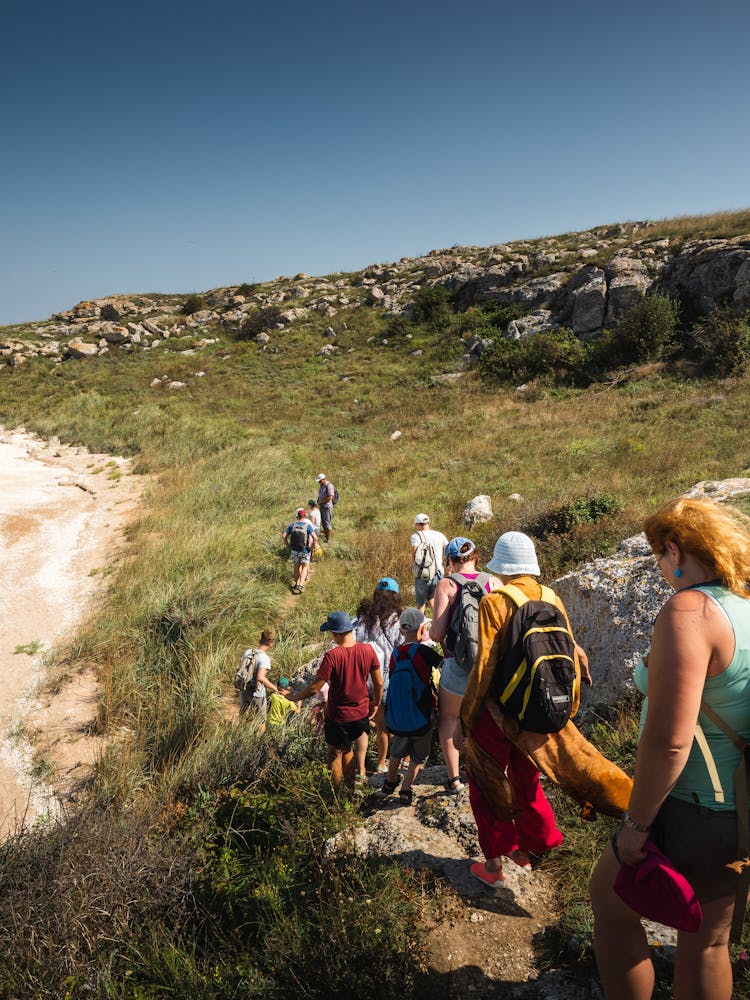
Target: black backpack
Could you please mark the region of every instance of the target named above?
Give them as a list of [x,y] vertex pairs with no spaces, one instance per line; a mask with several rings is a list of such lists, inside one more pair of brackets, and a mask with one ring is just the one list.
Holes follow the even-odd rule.
[[555,603],[554,591],[543,586],[540,600],[531,600],[518,588],[509,584],[499,589],[518,606],[507,626],[503,653],[496,669],[490,691],[504,712],[517,720],[522,730],[544,734],[559,732],[570,719],[576,681],[575,644],[564,615]]
[[306,524],[302,523],[295,523],[290,533],[290,546],[292,551],[299,552],[305,551],[308,547],[308,529]]
[[452,650],[456,662],[467,674],[472,670],[478,649],[478,610],[479,602],[486,594],[485,585],[490,579],[490,574],[478,573],[476,579],[470,580],[459,572],[448,577],[460,587],[454,600],[446,640],[448,648]]

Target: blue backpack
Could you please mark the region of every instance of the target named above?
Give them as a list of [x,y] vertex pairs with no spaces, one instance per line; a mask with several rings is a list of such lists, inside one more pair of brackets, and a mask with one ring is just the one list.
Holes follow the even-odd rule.
[[397,736],[416,736],[426,734],[432,726],[434,715],[434,699],[431,681],[426,683],[421,679],[414,666],[414,658],[420,643],[414,642],[407,647],[394,650],[390,665],[390,673],[385,712],[385,721],[387,730]]

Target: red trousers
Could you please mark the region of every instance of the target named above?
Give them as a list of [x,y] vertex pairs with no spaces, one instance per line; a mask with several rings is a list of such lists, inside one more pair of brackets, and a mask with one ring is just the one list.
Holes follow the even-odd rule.
[[498,858],[519,849],[538,856],[562,844],[563,836],[557,827],[552,809],[541,787],[538,770],[525,754],[516,748],[498,729],[486,709],[472,731],[473,739],[505,769],[512,789],[514,803],[521,811],[513,821],[499,821],[493,815],[479,787],[468,773],[470,801],[477,826],[479,843],[485,858]]

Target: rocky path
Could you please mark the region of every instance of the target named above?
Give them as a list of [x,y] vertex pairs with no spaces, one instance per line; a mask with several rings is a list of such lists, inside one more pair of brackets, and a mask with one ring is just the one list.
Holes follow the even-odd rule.
[[22,430],[0,431],[0,595],[4,612],[0,621],[0,835],[56,808],[55,792],[70,786],[95,757],[99,746],[85,732],[95,713],[97,693],[94,673],[78,675],[63,684],[54,697],[44,694],[40,686],[45,676],[44,658],[54,644],[79,625],[106,577],[101,573],[121,540],[121,530],[136,510],[143,485],[125,460],[62,445],[57,440],[43,441]]
[[[445,767],[426,767],[415,783],[413,806],[401,805],[396,795],[385,799],[374,793],[365,805],[366,821],[343,843],[338,839],[333,844],[362,854],[379,853],[396,859],[409,868],[429,871],[443,883],[428,934],[428,968],[423,998],[442,996],[482,998],[512,997],[516,1000],[601,1000],[602,995],[592,967],[573,971],[550,969],[545,937],[556,922],[558,910],[553,883],[542,868],[528,873],[505,858],[503,887],[491,891],[469,874],[470,861],[481,857],[466,788],[456,795],[444,792]],[[371,778],[374,786],[382,785],[382,775]]]

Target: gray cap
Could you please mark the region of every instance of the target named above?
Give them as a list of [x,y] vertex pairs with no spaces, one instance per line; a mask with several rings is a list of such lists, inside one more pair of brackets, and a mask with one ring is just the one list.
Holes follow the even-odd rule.
[[407,607],[401,614],[399,619],[400,625],[403,631],[417,631],[426,620],[425,615],[415,607]]
[[500,536],[495,545],[493,556],[487,566],[491,571],[505,576],[520,574],[539,576],[540,572],[533,540],[527,535],[517,531],[509,531]]

